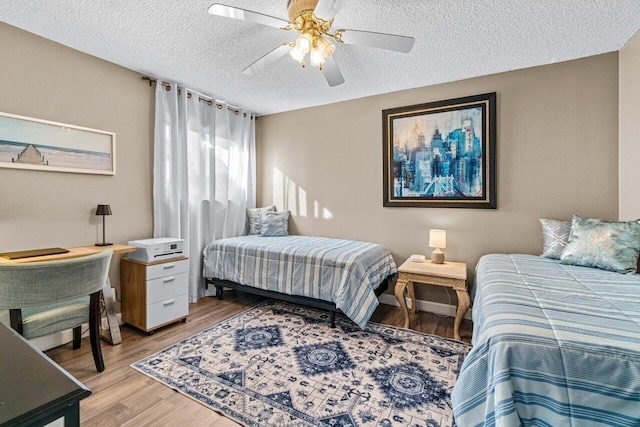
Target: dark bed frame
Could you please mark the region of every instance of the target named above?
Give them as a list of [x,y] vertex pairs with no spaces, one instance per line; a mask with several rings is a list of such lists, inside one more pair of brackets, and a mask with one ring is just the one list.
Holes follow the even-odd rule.
[[[230,288],[239,291],[266,297],[286,302],[297,304],[329,311],[330,315],[331,328],[335,328],[335,313],[338,312],[342,313],[333,302],[326,301],[302,296],[290,295],[274,291],[260,289],[230,281],[213,278],[206,278],[207,286],[212,285],[216,287],[216,293],[220,301],[223,295],[223,288]],[[384,293],[392,283],[396,275],[394,274],[384,279],[381,283],[375,290],[375,295],[378,297]]]

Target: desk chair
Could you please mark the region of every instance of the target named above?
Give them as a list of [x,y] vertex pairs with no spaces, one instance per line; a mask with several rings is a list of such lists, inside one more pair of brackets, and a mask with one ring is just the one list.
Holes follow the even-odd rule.
[[107,281],[112,250],[106,250],[98,254],[64,260],[15,264],[0,264],[0,309],[9,309],[11,327],[27,339],[30,339],[73,328],[74,332],[74,349],[80,348],[81,339],[81,325],[89,322],[90,339],[95,366],[98,372],[103,372],[104,366],[100,344],[99,330],[100,312],[100,291]]

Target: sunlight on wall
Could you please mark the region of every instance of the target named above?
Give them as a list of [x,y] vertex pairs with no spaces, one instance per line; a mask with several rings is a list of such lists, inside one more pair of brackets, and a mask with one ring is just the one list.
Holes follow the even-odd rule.
[[[308,206],[309,202],[306,190],[297,185],[293,180],[286,176],[278,168],[274,167],[273,172],[273,203],[280,209],[285,210],[289,210],[292,216],[307,217],[309,210]],[[318,201],[314,199],[313,204],[313,213],[315,218],[322,218],[328,220],[332,219],[333,215],[329,209],[322,207]]]
[[287,177],[286,182],[285,192],[287,196],[286,198],[287,202],[285,209],[290,211],[292,216],[297,216],[297,200],[296,183]]
[[273,202],[276,206],[284,208],[284,176],[281,171],[274,167],[273,176]]
[[307,217],[307,192],[299,186],[298,190],[299,202],[299,216],[303,217]]

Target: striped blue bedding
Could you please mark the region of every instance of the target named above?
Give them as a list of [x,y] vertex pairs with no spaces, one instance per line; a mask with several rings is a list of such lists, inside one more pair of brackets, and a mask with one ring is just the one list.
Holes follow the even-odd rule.
[[452,395],[452,402],[456,421],[459,426],[529,426],[640,426],[640,275],[626,275],[589,268],[563,265],[556,260],[528,255],[505,255],[495,254],[482,257],[477,268],[476,291],[473,309],[473,348],[464,362]]
[[204,264],[203,273],[205,277],[232,281],[240,284],[291,295],[303,296],[331,302],[363,329],[378,304],[375,290],[387,277],[398,272],[395,263],[388,250],[377,244],[327,238],[303,236],[269,237],[251,235],[219,240],[208,245],[204,250]]

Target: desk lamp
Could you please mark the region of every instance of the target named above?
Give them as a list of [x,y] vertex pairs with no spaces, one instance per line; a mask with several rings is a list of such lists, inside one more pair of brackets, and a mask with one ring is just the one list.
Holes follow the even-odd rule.
[[438,264],[444,263],[444,253],[440,250],[446,248],[446,231],[444,230],[431,229],[430,231],[429,246],[436,249],[432,253],[431,258],[432,262]]
[[103,217],[103,239],[102,243],[96,243],[96,246],[107,246],[114,245],[111,243],[107,243],[105,237],[105,216],[108,215],[112,215],[112,211],[111,210],[110,205],[98,205],[96,211],[96,215],[102,215]]

